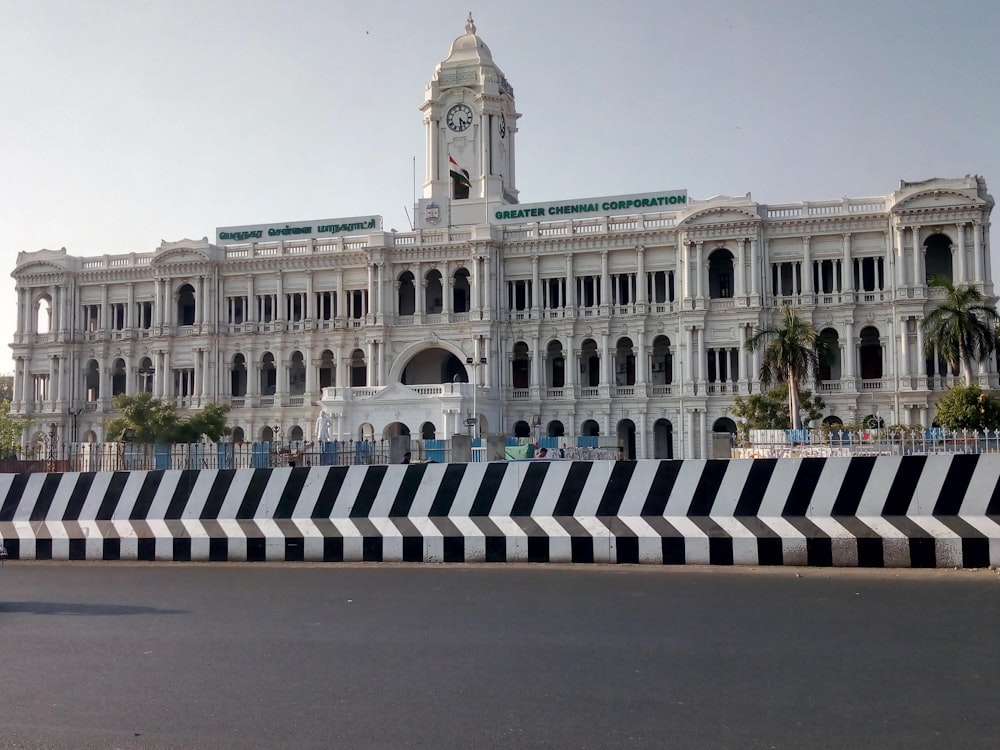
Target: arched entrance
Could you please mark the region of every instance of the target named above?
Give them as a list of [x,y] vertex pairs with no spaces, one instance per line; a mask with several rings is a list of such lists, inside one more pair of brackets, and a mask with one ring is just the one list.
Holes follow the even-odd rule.
[[623,419],[618,423],[617,430],[617,434],[619,445],[619,457],[625,460],[636,460],[636,427],[633,421],[629,419]]
[[653,433],[654,441],[654,458],[663,459],[673,459],[673,429],[671,421],[662,417],[654,422],[654,429]]

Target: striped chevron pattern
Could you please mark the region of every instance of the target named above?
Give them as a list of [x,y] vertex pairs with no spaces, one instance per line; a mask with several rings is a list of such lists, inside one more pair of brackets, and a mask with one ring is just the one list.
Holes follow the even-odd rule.
[[684,461],[593,462],[553,461],[224,470],[0,475],[0,539],[13,559],[270,560],[308,561],[545,562],[940,567],[980,567],[1000,564],[1000,455],[932,455],[928,456]]

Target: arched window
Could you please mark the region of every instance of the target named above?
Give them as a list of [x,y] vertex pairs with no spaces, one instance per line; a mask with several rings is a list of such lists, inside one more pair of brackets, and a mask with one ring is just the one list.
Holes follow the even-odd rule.
[[433,268],[426,276],[425,303],[425,309],[428,314],[441,314],[443,310],[443,290],[441,273],[437,270]]
[[733,298],[734,271],[733,258],[732,252],[724,248],[719,248],[710,253],[708,257],[708,264],[709,298]]
[[177,325],[182,326],[189,326],[194,325],[196,308],[194,287],[189,284],[184,284],[178,289],[177,296]]
[[582,342],[581,351],[580,373],[582,378],[581,384],[586,387],[597,387],[600,382],[600,358],[596,343],[593,339],[587,339]]
[[289,395],[298,396],[305,394],[306,367],[302,352],[296,351],[292,353],[289,365],[288,376],[288,381]]
[[233,358],[230,371],[231,387],[231,395],[235,397],[244,397],[247,393],[247,373],[246,360],[243,354],[236,354]]
[[101,398],[100,387],[100,369],[97,360],[91,360],[87,363],[85,378],[86,400],[89,402],[96,402]]
[[336,383],[336,365],[332,351],[327,349],[323,351],[320,358],[319,375],[319,388],[334,387]]
[[818,379],[821,381],[835,381],[841,379],[841,357],[838,334],[836,330],[832,328],[824,328],[820,333],[820,341],[829,356],[829,360],[821,361],[818,372]]
[[126,387],[127,373],[124,359],[119,358],[114,361],[112,372],[112,396],[115,396],[126,393]]
[[563,423],[557,420],[553,420],[548,424],[546,432],[549,437],[564,437],[565,433],[565,429]]
[[550,341],[547,347],[546,354],[547,381],[550,388],[563,388],[565,385],[565,361],[562,344],[558,341]]
[[952,242],[948,235],[937,233],[928,237],[924,242],[925,252],[925,262],[926,278],[915,280],[919,284],[928,282],[936,276],[945,276],[950,280],[954,281],[953,269]]
[[652,385],[666,385],[672,383],[672,373],[673,365],[670,339],[666,336],[660,335],[655,338],[653,342],[651,361],[652,371],[650,381]]
[[41,334],[48,334],[52,329],[51,301],[48,295],[44,295],[37,301],[36,309],[35,332]]
[[137,371],[137,391],[141,393],[153,393],[153,379],[155,372],[150,357],[144,357],[140,359]]
[[421,439],[424,440],[434,440],[436,433],[435,425],[431,422],[423,422],[420,429]]
[[512,352],[512,368],[511,379],[512,387],[516,389],[526,389],[530,387],[530,357],[528,345],[524,341],[515,343]]
[[860,336],[859,357],[862,380],[870,380],[881,379],[883,375],[882,358],[882,349],[878,330],[874,327],[869,326],[861,329]]
[[514,436],[520,438],[531,437],[531,428],[528,422],[521,420],[514,423]]
[[460,268],[455,273],[453,277],[453,287],[452,291],[453,303],[453,312],[458,313],[468,313],[471,309],[471,289],[469,281],[469,271],[464,268]]
[[600,428],[598,422],[594,420],[585,420],[581,426],[580,433],[582,436],[595,437],[600,435]]
[[364,353],[361,349],[357,349],[352,352],[351,359],[351,387],[366,387],[368,382],[367,373],[367,366]]
[[276,369],[274,356],[269,351],[263,355],[261,362],[260,379],[260,395],[265,396],[273,396],[276,392]]
[[401,316],[411,316],[415,314],[415,305],[416,295],[415,278],[412,272],[406,271],[399,276],[398,283],[398,314]]
[[624,337],[617,341],[614,364],[615,370],[615,384],[619,386],[631,386],[636,383],[635,358],[633,351],[633,343],[631,339]]

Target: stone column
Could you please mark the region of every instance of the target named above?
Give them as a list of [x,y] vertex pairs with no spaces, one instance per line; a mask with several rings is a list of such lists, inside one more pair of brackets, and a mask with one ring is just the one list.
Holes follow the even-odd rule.
[[979,285],[983,284],[983,272],[984,266],[983,253],[982,230],[983,224],[977,221],[973,223],[973,232],[974,244],[973,255],[974,271],[973,280],[974,284]]
[[697,290],[696,299],[703,299],[705,296],[704,278],[703,245],[702,241],[695,242],[696,250],[696,268]]
[[760,272],[760,257],[757,238],[750,238],[751,260],[751,295],[756,296],[761,295]]
[[855,370],[856,344],[854,338],[854,327],[852,322],[847,322],[845,326],[845,346],[846,350],[845,375],[848,379],[855,379]]
[[647,380],[647,373],[649,364],[645,346],[645,334],[643,331],[637,338],[636,372],[636,377],[635,382],[637,386],[645,387]]
[[314,281],[312,271],[306,271],[306,296],[304,314],[306,320],[309,321],[313,320],[317,317],[315,307],[316,302],[315,298]]
[[745,296],[745,240],[741,238],[736,240],[737,257],[736,258],[736,267],[734,275],[734,291],[735,295],[738,299]]
[[[608,250],[601,250],[601,281],[600,306],[603,308],[609,308],[611,303],[610,284],[609,265]],[[607,315],[607,311],[601,314]]]
[[539,270],[539,258],[536,254],[531,257],[531,267],[532,273],[530,303],[529,308],[531,312],[531,319],[536,320],[540,319],[539,309],[542,304],[542,291]]
[[900,369],[900,374],[905,378],[910,377],[910,334],[907,322],[910,318],[902,317],[900,321],[899,329],[900,333],[899,341],[900,345],[900,356],[902,359],[902,365]]
[[704,459],[709,457],[708,446],[707,413],[705,409],[698,409],[700,436],[700,457]]
[[965,223],[956,223],[957,239],[957,250],[955,250],[958,262],[957,275],[957,283],[968,284],[968,278],[966,266]]
[[707,379],[706,371],[707,367],[706,338],[706,329],[703,325],[697,328],[698,334],[698,379],[700,383],[704,384]]
[[606,334],[601,334],[601,371],[600,386],[611,386],[614,382],[612,368],[612,359],[609,349],[609,336]]
[[851,253],[851,233],[844,233],[842,236],[843,256],[842,277],[842,290],[853,293],[854,289],[853,274],[853,263]]
[[648,300],[648,283],[646,275],[644,257],[644,247],[640,244],[637,248],[637,293],[636,300],[639,304],[644,306]]
[[912,260],[913,278],[913,286],[917,287],[921,286],[925,283],[921,273],[921,257],[919,241],[920,230],[920,226],[912,226],[912,248],[913,256]]
[[442,311],[445,316],[450,316],[452,309],[451,280],[450,271],[450,263],[446,261],[441,265],[443,266],[442,275]]
[[811,256],[811,236],[807,235],[802,237],[803,259],[804,257],[803,267],[802,290],[804,294],[809,295],[813,294],[813,264]]

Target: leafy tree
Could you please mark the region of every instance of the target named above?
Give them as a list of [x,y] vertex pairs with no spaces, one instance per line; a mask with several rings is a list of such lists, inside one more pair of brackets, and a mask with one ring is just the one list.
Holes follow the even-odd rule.
[[1000,429],[1000,399],[990,393],[981,391],[976,384],[951,388],[938,402],[936,420],[939,425],[950,430],[970,429],[968,430]]
[[924,332],[925,354],[929,357],[934,356],[935,348],[952,368],[960,369],[964,381],[967,385],[972,383],[972,361],[985,362],[995,350],[997,345],[995,331],[1000,318],[994,306],[985,303],[982,293],[973,286],[955,285],[947,276],[935,276],[929,286],[945,290],[947,296],[920,322]]
[[210,403],[188,419],[183,419],[178,415],[174,404],[153,398],[151,394],[145,392],[132,396],[121,394],[113,398],[114,409],[121,411],[122,415],[108,422],[106,436],[109,441],[121,440],[127,429],[132,431],[132,440],[137,443],[152,444],[183,443],[197,442],[203,436],[214,442],[231,431],[225,423],[230,406]]
[[[739,421],[741,433],[751,429],[787,429],[792,425],[789,410],[788,386],[783,384],[765,392],[751,395],[745,399],[740,396],[736,396],[734,404],[729,410]],[[825,405],[823,399],[807,390],[798,394],[799,409],[806,414],[806,421],[814,421],[822,418]]]
[[10,415],[10,402],[3,399],[0,403],[0,455],[5,456],[14,455],[20,447],[23,430],[29,420]]
[[798,316],[786,302],[782,306],[783,320],[781,325],[758,330],[747,342],[746,347],[750,352],[762,350],[760,379],[766,387],[776,380],[785,380],[788,402],[788,413],[793,429],[800,429],[802,424],[800,413],[800,384],[827,359],[829,355],[814,326]]

